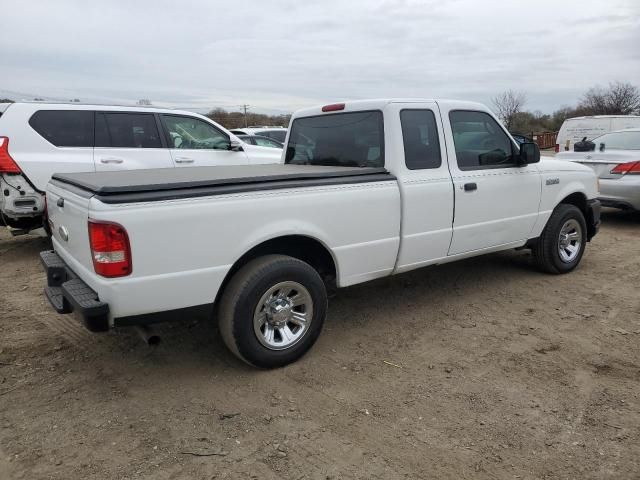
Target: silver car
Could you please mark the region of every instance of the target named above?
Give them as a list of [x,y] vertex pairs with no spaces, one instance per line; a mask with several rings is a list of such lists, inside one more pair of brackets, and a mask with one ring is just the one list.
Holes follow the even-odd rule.
[[556,155],[557,159],[573,161],[591,167],[599,177],[600,193],[599,198],[603,206],[625,209],[640,210],[640,128],[632,128],[611,132],[592,139],[594,150],[586,152],[561,152]]

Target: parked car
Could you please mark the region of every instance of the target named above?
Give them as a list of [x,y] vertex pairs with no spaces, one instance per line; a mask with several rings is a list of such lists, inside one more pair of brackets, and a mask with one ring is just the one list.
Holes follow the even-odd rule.
[[514,132],[510,132],[511,135],[514,140],[520,145],[524,143],[535,143],[533,139],[527,136],[520,133]]
[[[59,313],[77,312],[90,330],[95,331],[215,313],[225,344],[241,359],[260,368],[280,367],[298,359],[316,342],[327,312],[327,291],[410,270],[512,248],[532,248],[535,262],[546,273],[568,273],[578,266],[588,241],[597,233],[600,213],[594,171],[581,165],[549,159],[540,162],[539,148],[530,142],[518,146],[485,105],[462,101],[374,100],[328,105],[300,111],[293,115],[284,164],[184,169],[178,177],[165,171],[55,174],[47,190],[54,250],[40,254],[47,273],[46,296]],[[402,328],[400,314],[392,320],[395,328]]]
[[608,133],[595,138],[592,141],[595,147],[593,151],[575,152],[562,152],[556,155],[558,159],[572,161],[592,168],[599,179],[599,198],[603,206],[633,210],[640,210],[640,128],[633,128]]
[[267,137],[260,135],[236,135],[240,140],[248,144],[281,149],[284,147],[282,143]]
[[572,151],[575,143],[582,141],[586,136],[586,140],[591,140],[601,135],[617,130],[640,127],[640,116],[634,116],[599,115],[595,116],[586,116],[570,118],[564,121],[559,131],[557,136],[555,149],[556,153],[563,151]]
[[283,127],[270,127],[267,126],[263,127],[251,127],[239,129],[234,129],[230,131],[237,135],[251,135],[249,136],[258,135],[267,137],[284,144],[286,138],[287,128]]
[[15,229],[13,233],[25,233],[43,225],[44,191],[53,172],[102,171],[240,164],[277,163],[281,161],[281,152],[268,148],[240,143],[234,135],[206,117],[190,112],[157,108],[43,103],[0,104],[0,220]]

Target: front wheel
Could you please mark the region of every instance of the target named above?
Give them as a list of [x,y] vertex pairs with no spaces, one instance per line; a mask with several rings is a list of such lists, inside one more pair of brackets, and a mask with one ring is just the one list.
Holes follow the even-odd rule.
[[582,257],[585,249],[587,238],[587,231],[585,219],[581,210],[574,205],[566,204],[560,204],[554,210],[541,235],[532,250],[536,264],[544,271],[556,274],[569,272],[576,268]]
[[268,255],[250,261],[235,274],[226,288],[220,303],[219,327],[225,344],[238,357],[249,364],[263,368],[276,368],[294,362],[310,349],[320,334],[327,310],[327,293],[324,283],[318,273],[308,264],[295,258],[282,255]]

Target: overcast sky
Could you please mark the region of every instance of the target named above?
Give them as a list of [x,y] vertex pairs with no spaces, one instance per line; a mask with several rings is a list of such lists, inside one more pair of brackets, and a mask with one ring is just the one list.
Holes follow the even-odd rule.
[[488,103],[494,95],[509,88],[527,93],[527,109],[550,112],[561,106],[574,104],[587,88],[619,79],[640,85],[640,0],[536,0],[532,1],[464,0],[270,0],[254,1],[232,0],[59,1],[0,0],[0,95],[78,98],[84,101],[131,102],[148,97],[154,104],[203,109],[220,106],[231,110],[246,102],[255,111],[291,111],[301,107],[345,99],[384,97],[466,98]]

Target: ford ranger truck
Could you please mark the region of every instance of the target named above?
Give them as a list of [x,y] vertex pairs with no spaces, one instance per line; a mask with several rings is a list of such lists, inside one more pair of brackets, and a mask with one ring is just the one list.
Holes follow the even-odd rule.
[[56,174],[46,188],[53,250],[40,253],[47,276],[46,296],[58,313],[77,313],[91,332],[206,314],[219,323],[221,335],[232,352],[247,363],[262,368],[281,367],[301,357],[317,340],[327,313],[327,291],[420,268],[507,249],[531,248],[536,266],[551,274],[569,273],[577,267],[601,220],[594,171],[579,164],[540,158],[538,147],[531,142],[518,146],[488,108],[478,103],[442,100],[369,100],[327,105],[295,112],[287,135],[284,164]]

